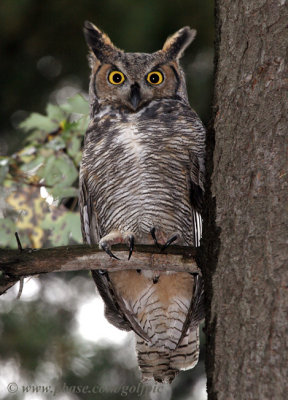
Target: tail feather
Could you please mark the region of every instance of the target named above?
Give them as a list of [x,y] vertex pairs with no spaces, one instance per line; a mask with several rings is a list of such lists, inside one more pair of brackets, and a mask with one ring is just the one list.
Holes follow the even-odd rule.
[[179,345],[175,350],[168,350],[164,351],[151,343],[149,344],[137,336],[136,350],[137,351],[139,367],[142,373],[142,380],[154,379],[155,381],[171,383],[180,370],[184,370],[192,368],[197,364],[199,356],[199,329],[198,326],[195,330],[186,332],[187,334]]
[[191,369],[197,364],[199,356],[199,326],[195,330],[188,332],[180,344],[175,351],[171,354],[170,359],[170,366],[177,369],[182,370]]

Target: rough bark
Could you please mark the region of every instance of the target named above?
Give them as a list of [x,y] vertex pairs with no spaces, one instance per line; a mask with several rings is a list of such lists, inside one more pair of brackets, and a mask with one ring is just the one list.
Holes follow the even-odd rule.
[[[216,76],[214,100],[214,118],[215,144],[211,192],[207,191],[207,199],[210,205],[206,220],[204,243],[207,253],[205,270],[207,295],[207,300],[211,302],[211,309],[206,316],[208,349],[207,367],[209,399],[227,400],[248,399],[259,400],[286,399],[288,391],[288,320],[287,215],[288,193],[287,176],[287,93],[284,88],[287,83],[287,3],[283,0],[217,0],[216,5],[216,53]],[[213,146],[213,131],[209,131],[208,142]],[[208,160],[208,175],[212,172],[211,164]]]

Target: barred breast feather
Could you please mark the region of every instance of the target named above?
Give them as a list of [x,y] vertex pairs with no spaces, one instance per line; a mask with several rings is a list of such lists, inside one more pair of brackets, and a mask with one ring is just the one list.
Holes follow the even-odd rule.
[[183,244],[198,244],[201,233],[201,223],[199,213],[199,191],[203,190],[204,135],[203,127],[197,116],[188,105],[175,100],[165,100],[160,103],[156,101],[137,113],[114,112],[109,108],[100,112],[100,119],[96,114],[87,132],[82,164],[80,180],[85,180],[92,197],[93,209],[97,216],[101,236],[115,229],[132,231],[139,237],[149,233],[152,226],[165,231],[168,235],[178,232]]
[[[109,107],[101,109],[94,115],[86,135],[80,175],[80,201],[83,236],[88,243],[98,243],[101,238],[112,231],[133,232],[137,243],[151,243],[150,233],[152,226],[166,240],[172,235],[177,234],[178,244],[185,245],[199,245],[201,234],[201,199],[203,190],[204,158],[204,129],[198,117],[185,102],[173,99],[166,99],[159,102],[154,100],[147,106],[134,113],[127,113],[121,109]],[[103,273],[92,271],[93,277],[106,306],[106,315],[109,321],[121,329],[132,330],[136,333],[136,348],[143,379],[171,382],[179,370],[190,368],[197,363],[199,352],[199,322],[203,317],[203,283],[201,278],[187,273],[158,273],[157,284],[154,284],[149,271],[140,274],[135,271],[127,271]]]

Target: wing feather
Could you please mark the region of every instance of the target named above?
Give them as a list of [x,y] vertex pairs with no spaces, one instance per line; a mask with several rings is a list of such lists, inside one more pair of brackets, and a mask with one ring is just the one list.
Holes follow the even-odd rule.
[[[109,322],[120,329],[128,331],[132,330],[136,332],[143,340],[148,341],[148,336],[147,335],[140,326],[132,312],[126,307],[123,300],[117,293],[109,277],[108,272],[96,270],[92,270],[92,276],[100,294],[105,304],[105,315]],[[93,200],[90,194],[86,179],[82,176],[80,179],[80,199],[79,203],[80,207],[81,223],[82,234],[84,242],[91,244],[98,244],[101,237],[101,231],[93,205]]]
[[183,323],[182,333],[179,339],[177,346],[178,347],[185,336],[186,336],[188,329],[195,330],[198,326],[201,321],[204,317],[204,282],[202,276],[198,274],[194,274],[194,287],[193,294],[184,324]]
[[197,248],[200,244],[200,240],[202,235],[202,218],[201,216],[203,204],[204,188],[204,174],[205,140],[205,130],[202,124],[197,124],[198,134],[200,139],[197,147],[191,148],[190,153],[190,163],[188,183],[189,196],[192,209],[193,223],[194,240],[194,244]]

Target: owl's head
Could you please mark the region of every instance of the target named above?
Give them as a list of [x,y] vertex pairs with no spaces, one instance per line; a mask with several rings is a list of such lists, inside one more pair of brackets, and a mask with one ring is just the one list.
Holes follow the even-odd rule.
[[90,22],[85,22],[84,31],[86,41],[90,49],[90,65],[92,70],[90,86],[90,94],[92,102],[96,101],[100,104],[126,107],[129,111],[134,112],[151,101],[156,99],[171,98],[180,99],[187,101],[186,85],[183,72],[179,64],[179,60],[187,46],[190,44],[196,35],[196,31],[186,27],[179,30],[166,40],[162,49],[151,54],[143,53],[127,53],[114,46],[109,37]]

